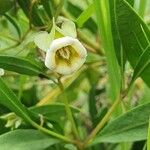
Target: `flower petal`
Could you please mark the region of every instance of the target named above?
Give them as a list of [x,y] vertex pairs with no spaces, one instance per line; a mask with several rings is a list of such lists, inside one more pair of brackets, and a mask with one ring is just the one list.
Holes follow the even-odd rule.
[[74,42],[74,38],[66,36],[67,37],[64,37],[53,40],[48,51],[55,52],[63,47],[65,47],[69,45],[72,45]]
[[[50,47],[47,52],[46,55],[45,63],[46,67],[60,74],[65,75],[71,74],[79,69],[84,63],[86,59],[87,54],[86,50],[82,44],[81,45],[80,41],[74,38],[70,37],[66,36],[68,37],[64,37],[53,40],[50,46]],[[67,60],[59,60],[59,56],[58,59],[56,56],[58,56],[57,54],[57,50],[61,50],[59,49],[63,48],[67,46],[70,47],[70,51],[74,51],[76,52],[71,54],[73,55],[71,56],[69,61],[70,63],[70,65],[68,65]]]
[[85,48],[78,39],[74,39],[74,44],[73,42],[72,46],[80,56],[80,57],[85,58],[86,58],[87,54],[87,52]]
[[0,68],[0,76],[3,76],[5,72],[4,69]]

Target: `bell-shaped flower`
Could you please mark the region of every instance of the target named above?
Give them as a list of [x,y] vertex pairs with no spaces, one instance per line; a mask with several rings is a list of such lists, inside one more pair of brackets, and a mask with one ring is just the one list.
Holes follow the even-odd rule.
[[82,66],[86,59],[87,53],[86,49],[84,47],[81,43],[76,37],[76,35],[77,37],[75,24],[71,21],[62,17],[59,17],[58,21],[57,19],[57,23],[60,25],[61,23],[61,28],[57,27],[53,19],[53,26],[50,33],[45,32],[41,32],[35,36],[34,41],[37,46],[41,49],[46,52],[46,54],[45,63],[46,67],[55,72],[62,75],[67,75],[71,74],[76,71]]
[[84,47],[80,42],[80,41],[74,38],[67,36],[65,37],[64,37],[53,40],[51,44],[50,43],[50,48],[48,49],[46,54],[45,63],[46,67],[60,74],[65,75],[71,74],[76,71],[82,66],[86,59],[87,53],[86,49]]

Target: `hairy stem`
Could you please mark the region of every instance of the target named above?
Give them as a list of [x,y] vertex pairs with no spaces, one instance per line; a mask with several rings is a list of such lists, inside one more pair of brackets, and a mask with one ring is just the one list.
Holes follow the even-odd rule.
[[85,140],[83,144],[84,148],[85,147],[89,144],[90,144],[90,142],[94,139],[96,135],[104,126],[109,119],[111,115],[116,108],[120,102],[120,98],[121,100],[120,96],[121,95],[119,95],[113,104],[104,117],[98,124],[91,133]]
[[34,122],[35,121],[30,120],[29,123],[30,121],[31,125],[43,132],[57,138],[62,140],[66,142],[73,143],[74,143],[74,141],[70,139],[65,136],[59,134],[49,130],[41,126]]
[[63,100],[63,101],[65,105],[66,113],[68,118],[71,123],[73,132],[77,139],[79,136],[78,131],[73,117],[69,104],[67,96],[64,89],[63,85],[61,81],[61,78],[59,78],[58,81],[59,86],[64,95]]

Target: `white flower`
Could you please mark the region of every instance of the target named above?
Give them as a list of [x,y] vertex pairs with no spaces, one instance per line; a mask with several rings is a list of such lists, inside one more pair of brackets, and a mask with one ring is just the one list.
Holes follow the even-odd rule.
[[4,69],[0,68],[0,76],[3,76],[4,74]]
[[46,67],[60,74],[65,75],[71,74],[79,69],[84,63],[86,59],[87,53],[86,49],[84,47],[80,42],[80,41],[74,38],[67,36],[65,37],[64,37],[53,40],[51,44],[50,43],[50,48],[47,50],[45,62]]

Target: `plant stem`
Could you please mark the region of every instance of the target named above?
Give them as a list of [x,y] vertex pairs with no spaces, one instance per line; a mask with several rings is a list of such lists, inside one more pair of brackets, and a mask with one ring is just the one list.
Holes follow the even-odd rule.
[[35,122],[31,120],[28,121],[31,123],[32,127],[33,126],[41,131],[50,135],[57,138],[62,140],[66,142],[73,143],[74,143],[74,141],[64,136],[49,130],[39,125]]
[[113,112],[120,102],[120,98],[121,100],[120,95],[119,93],[119,95],[113,104],[104,117],[98,124],[96,127],[91,133],[85,140],[83,144],[84,147],[89,144],[99,131],[103,128],[105,124],[108,120]]
[[55,15],[55,19],[57,19],[62,10],[63,7],[66,1],[67,0],[61,0],[60,3],[57,8]]
[[59,86],[64,95],[63,100],[63,101],[65,105],[66,113],[70,122],[71,122],[73,132],[76,138],[80,137],[79,136],[77,128],[72,114],[69,104],[67,96],[62,83],[61,80],[61,78],[59,78],[58,81]]

